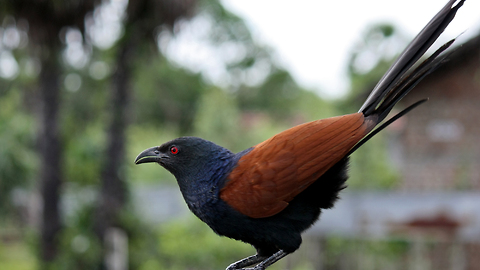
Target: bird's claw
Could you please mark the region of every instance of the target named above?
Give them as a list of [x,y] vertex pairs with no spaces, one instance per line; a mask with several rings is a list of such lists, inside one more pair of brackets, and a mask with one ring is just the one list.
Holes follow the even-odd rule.
[[258,265],[254,267],[244,268],[232,268],[230,267],[231,265],[225,270],[265,270],[265,267],[261,266],[263,265]]
[[254,267],[244,268],[236,268],[234,264],[231,265],[226,268],[226,270],[265,270],[265,267],[262,265],[258,265]]

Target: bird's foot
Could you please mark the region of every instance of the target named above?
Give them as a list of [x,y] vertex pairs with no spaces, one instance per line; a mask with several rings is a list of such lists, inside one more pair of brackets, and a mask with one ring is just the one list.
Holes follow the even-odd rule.
[[[254,255],[234,263],[229,266],[228,266],[226,270],[265,270],[266,268],[287,255],[289,253],[287,253],[282,250],[281,250],[270,256],[271,257],[266,258],[262,256]],[[254,264],[258,264],[256,266],[249,268],[242,268],[244,267],[254,265]]]
[[[234,263],[233,263],[226,268],[226,270],[246,270],[248,269],[242,267],[245,267],[250,266],[258,263],[264,260],[266,258],[257,254],[256,254],[243,259]],[[247,268],[250,269],[254,269],[252,268]]]
[[264,265],[260,265],[260,264],[258,265],[253,267],[243,268],[227,268],[227,270],[265,270],[266,268],[266,266]]
[[237,269],[240,270],[265,270],[265,267],[261,266],[258,266],[258,265],[254,267],[245,268]]

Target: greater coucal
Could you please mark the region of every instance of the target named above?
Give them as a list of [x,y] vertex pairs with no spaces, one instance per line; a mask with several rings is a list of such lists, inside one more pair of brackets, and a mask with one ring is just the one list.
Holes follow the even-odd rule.
[[238,153],[234,153],[209,141],[195,137],[181,137],[144,151],[137,156],[135,164],[151,162],[158,163],[173,174],[176,178],[183,196],[190,210],[210,227],[215,233],[248,243],[255,247],[257,254],[231,264],[227,269],[231,270],[257,265],[252,269],[263,269],[298,249],[301,243],[301,233],[311,226],[319,217],[321,210],[331,208],[337,199],[339,191],[345,187],[349,155],[379,131],[422,102],[417,102],[374,129],[377,125],[383,121],[394,105],[428,74],[434,70],[445,58],[443,52],[452,44],[454,39],[444,45],[418,66],[411,68],[439,36],[451,21],[464,1],[451,0],[425,27],[406,48],[377,84],[370,95],[357,113],[308,122],[286,130],[261,143]]

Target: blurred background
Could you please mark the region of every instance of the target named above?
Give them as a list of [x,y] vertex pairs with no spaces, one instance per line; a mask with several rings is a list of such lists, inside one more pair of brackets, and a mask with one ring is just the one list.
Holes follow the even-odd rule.
[[[308,121],[357,111],[372,88],[394,59],[413,37],[444,4],[436,1],[398,3],[368,1],[334,4],[300,0],[295,6],[286,1],[153,0],[65,0],[0,0],[0,269],[14,270],[45,269],[109,269],[224,269],[228,264],[254,253],[254,249],[245,244],[217,236],[187,210],[173,176],[159,166],[135,166],[132,161],[140,151],[182,135],[200,136],[237,152],[256,144],[287,128]],[[334,210],[324,211],[320,221],[304,235],[304,243],[299,251],[275,264],[271,269],[480,269],[480,59],[479,4],[467,1],[441,43],[463,32],[449,61],[428,77],[400,104],[399,109],[427,96],[429,101],[379,134],[352,156],[348,186]]]

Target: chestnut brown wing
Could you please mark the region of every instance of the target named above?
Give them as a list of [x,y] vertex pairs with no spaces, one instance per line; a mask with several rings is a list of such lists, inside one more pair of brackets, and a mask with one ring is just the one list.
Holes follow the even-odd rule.
[[329,118],[315,121],[296,126],[280,133],[257,145],[240,159],[237,165],[230,174],[225,185],[220,192],[220,198],[235,209],[243,214],[253,218],[260,218],[272,216],[283,210],[293,198],[304,190],[347,154],[349,150],[373,128],[372,122],[365,120],[362,113],[357,113]]

